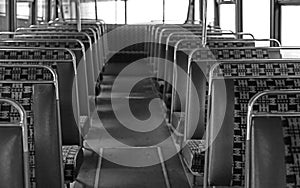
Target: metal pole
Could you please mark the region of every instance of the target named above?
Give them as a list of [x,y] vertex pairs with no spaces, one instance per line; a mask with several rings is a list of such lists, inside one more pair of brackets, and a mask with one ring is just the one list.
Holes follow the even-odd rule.
[[127,24],[127,0],[124,0],[125,4],[125,24]]
[[[240,33],[243,32],[243,0],[237,0],[236,3],[235,12],[236,10],[236,32]],[[243,36],[239,35],[238,38],[240,38]]]
[[[270,0],[271,9],[270,12],[270,38],[272,38],[277,39],[280,43],[281,41],[281,5],[278,4],[277,0]],[[274,46],[274,43],[270,44],[273,46]]]
[[51,6],[50,15],[50,20],[48,21],[54,21],[57,17],[57,0],[51,0],[50,4],[48,5]]
[[37,13],[38,1],[36,0],[32,2],[31,15],[31,24],[37,24]]
[[60,18],[63,20],[61,21],[65,21],[64,11],[63,7],[63,3],[62,0],[59,0],[59,4],[60,14]]
[[195,0],[190,0],[189,3],[187,18],[185,24],[193,24],[195,20]]
[[97,22],[98,18],[98,12],[97,9],[98,11],[97,1],[98,0],[95,0],[95,19]]
[[220,8],[218,2],[217,4],[217,0],[214,0],[214,26],[220,26]]
[[[73,5],[73,1],[71,0],[69,2],[69,9],[71,21],[74,17]],[[75,14],[75,16],[76,16],[76,15]]]
[[17,26],[17,21],[16,17],[17,13],[16,8],[16,2],[17,4],[16,0],[12,0],[8,1],[7,11],[8,13],[8,28],[10,32],[14,32],[16,30]]
[[165,0],[163,0],[163,25],[165,22]]
[[117,16],[118,18],[117,9],[117,0],[115,0],[115,24],[117,24]]
[[76,0],[76,15],[77,25],[77,29],[80,33],[81,29],[81,17],[80,4],[80,0]]
[[47,0],[45,3],[45,7],[46,13],[45,14],[46,16],[45,21],[48,22],[51,20],[51,0]]
[[202,33],[202,46],[205,47],[207,42],[207,0],[203,0],[203,9],[202,16],[203,14]]
[[203,0],[199,0],[199,9],[200,13],[199,11],[200,19],[200,21],[203,22],[203,13],[202,15],[203,7]]

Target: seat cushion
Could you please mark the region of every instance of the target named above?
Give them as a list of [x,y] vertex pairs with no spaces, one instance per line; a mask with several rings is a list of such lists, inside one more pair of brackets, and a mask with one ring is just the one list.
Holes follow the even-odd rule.
[[205,141],[203,140],[188,140],[187,143],[182,152],[183,157],[186,164],[191,171],[198,174],[203,175],[204,173],[204,167],[205,149]]
[[74,182],[79,172],[79,170],[83,162],[83,151],[81,146],[73,145],[75,146],[64,146],[62,147],[63,163],[64,177],[65,183],[69,183]]

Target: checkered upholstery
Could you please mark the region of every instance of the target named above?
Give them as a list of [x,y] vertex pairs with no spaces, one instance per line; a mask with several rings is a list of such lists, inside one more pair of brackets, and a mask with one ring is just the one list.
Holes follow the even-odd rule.
[[[6,49],[0,50],[0,58],[4,64],[23,64],[42,65],[49,66],[57,71],[59,84],[59,96],[61,100],[67,100],[72,94],[73,83],[77,78],[74,71],[73,62],[73,55],[69,51],[62,49],[32,49],[21,49],[23,50],[17,49]],[[79,141],[79,135],[78,128],[76,122],[76,116],[74,116],[73,109],[78,110],[72,107],[72,101],[68,102],[61,102],[61,108],[66,110],[61,110],[61,119],[63,123],[62,131],[63,135],[63,144],[76,144],[75,142]],[[30,78],[26,78],[26,74],[27,72],[31,73],[33,70],[24,70],[21,72],[14,68],[12,72],[6,70],[6,77],[12,76],[16,79],[31,79],[32,80],[36,77],[42,79],[36,76],[42,75],[42,76],[48,78],[47,74],[35,70],[37,74]],[[66,79],[65,76],[67,76],[71,79]],[[74,104],[79,101],[75,100]],[[17,60],[25,60],[23,61],[15,61]],[[78,137],[77,141],[74,140]],[[29,60],[33,60],[32,62]],[[68,88],[68,90],[65,89]]]
[[[32,29],[24,28],[18,31],[20,31],[35,32],[33,33],[40,32],[51,32],[56,34],[57,33],[61,33],[74,32],[78,32],[78,30],[74,28],[75,29],[69,28],[36,28]],[[93,31],[88,28],[83,27],[82,30],[84,32],[88,34],[91,38],[93,42],[95,41],[95,37]]]
[[[300,166],[299,162],[300,154],[300,123],[300,117],[296,117],[298,118],[285,118],[286,123],[284,124],[283,129],[284,136],[285,150],[286,172],[286,179],[287,187],[290,188],[299,187],[300,185]],[[297,111],[299,111],[300,101],[299,103],[299,98],[300,96],[297,96]]]
[[[21,105],[22,105],[25,110],[27,114],[28,134],[29,161],[29,165],[30,175],[29,173],[31,187],[36,187],[36,183],[35,162],[35,154],[34,133],[33,110],[32,111],[33,91],[33,84],[13,84],[9,83],[9,84],[0,83],[0,97],[2,98],[6,98],[13,99]],[[18,122],[20,118],[20,114],[19,113],[14,107],[0,103],[0,121],[5,122]]]
[[[224,40],[220,40],[218,41],[213,39],[209,40],[208,38],[208,41],[207,46],[210,48],[221,48],[240,47],[254,47],[254,43],[250,42],[235,42],[231,41],[231,42]],[[185,36],[186,40],[181,41],[178,45],[177,49],[180,50],[186,49],[189,53],[190,52],[195,49],[200,48],[201,48],[202,44],[202,40],[201,42],[200,38],[196,38],[192,39],[190,35],[189,37]],[[216,54],[223,54],[225,51],[224,58],[228,57],[230,59],[234,58],[235,59],[239,56],[237,55],[233,56],[235,57],[230,57],[229,55],[225,55],[229,53],[233,54],[238,52],[232,52],[224,50],[221,50],[223,51],[217,53],[217,51],[221,51],[218,49],[214,49],[216,50],[211,49],[211,53],[209,53],[205,55],[204,50],[202,55],[200,52],[195,52],[197,53],[194,57],[195,61],[197,61],[197,58],[200,57],[206,58],[207,57],[212,58],[213,56],[211,55]],[[170,44],[173,44],[171,40]],[[179,40],[175,41],[178,42]],[[184,38],[183,36],[182,39]],[[253,55],[255,54],[254,52]]]
[[62,149],[63,162],[64,176],[65,183],[69,183],[74,182],[78,174],[83,161],[83,152],[81,147],[76,145],[72,146],[63,146]]
[[18,47],[40,47],[53,48],[57,48],[62,47],[72,49],[81,49],[82,47],[80,43],[73,41],[41,41],[23,41],[19,40],[21,41],[0,41],[0,45],[3,46],[13,46],[11,45]]
[[[78,65],[80,61],[83,56],[83,53],[81,43],[74,40],[58,40],[52,41],[40,40],[36,40],[32,39],[30,42],[27,38],[26,40],[2,41],[0,39],[0,46],[15,47],[32,47],[51,48],[67,48],[73,51],[76,56],[76,59]],[[63,56],[55,56],[61,58]],[[65,58],[69,59],[69,55]],[[42,57],[46,57],[44,56],[39,56]],[[56,57],[54,56],[53,56],[54,59]]]
[[234,77],[239,76],[237,77],[254,76],[252,77],[259,76],[270,76],[268,77],[275,76],[299,76],[300,74],[300,64],[296,63],[260,63],[262,64],[256,63],[245,63],[237,64],[223,63],[214,70],[214,76],[219,77],[225,77],[225,78],[229,77]]
[[210,48],[219,48],[236,47],[254,47],[255,45],[255,43],[253,42],[248,42],[244,41],[232,42],[234,41],[229,42],[225,40],[221,41],[213,40],[208,40],[207,45]]
[[[20,103],[23,106],[27,113],[28,130],[29,156],[30,177],[31,187],[36,187],[35,158],[34,129],[33,116],[34,113],[32,107],[33,105],[33,88],[34,84],[30,83],[26,84],[18,83],[0,83],[0,97],[13,99]],[[42,67],[19,67],[0,67],[0,82],[3,81],[53,81],[53,75],[49,70]],[[63,146],[70,149],[64,151],[67,160],[63,160],[68,164],[64,164],[66,174],[65,173],[65,178],[66,182],[74,181],[75,177],[78,173],[79,168],[82,163],[83,158],[81,154],[81,147],[70,146]],[[0,121],[11,122],[15,122],[19,120],[19,114],[13,107],[0,104]],[[28,58],[38,54],[33,51],[13,51],[6,53],[1,53],[2,51],[0,53],[9,57],[9,54],[12,53],[16,56],[20,56],[20,53],[24,58]],[[77,162],[71,162],[71,155],[75,152],[75,154],[73,160]],[[59,58],[63,56],[54,53],[54,58]],[[55,64],[51,64],[52,67],[55,67]],[[25,57],[24,52],[28,52]],[[72,176],[71,178],[70,173]]]
[[183,39],[191,39],[189,40],[193,39],[195,41],[201,41],[200,37],[198,37],[195,35],[192,34],[194,33],[181,34],[183,33],[179,34],[181,33],[175,33],[171,35],[169,39],[169,45],[174,46],[175,46],[175,44],[179,41]]
[[75,38],[85,43],[90,41],[90,39],[88,35],[80,34],[81,33],[77,33],[71,34],[73,35],[68,34],[61,32],[63,33],[59,33],[43,32],[40,33],[36,32],[32,32],[27,34],[22,33],[18,34],[15,35],[14,38],[26,38],[43,39],[47,38],[56,39],[73,39]]
[[1,81],[6,80],[32,80],[30,81],[37,80],[53,80],[53,76],[50,71],[42,67],[29,67],[31,68],[25,67],[0,67],[0,79]]
[[[204,48],[196,51],[192,54],[192,61],[198,62],[204,59],[214,59],[218,60],[227,59],[267,59],[272,58],[269,53],[268,49],[266,48],[258,48],[238,49],[232,48],[222,49],[224,48],[217,49],[219,48],[211,49]],[[208,114],[207,113],[207,108],[208,102],[206,97],[205,100],[205,114]],[[254,69],[251,69],[250,72],[255,73],[255,72],[259,72],[259,70],[253,70],[257,67],[254,67]],[[210,70],[211,63],[207,65],[207,70]],[[207,83],[206,96],[208,96],[208,81]],[[205,115],[205,123],[203,124],[206,124],[206,120],[207,116]],[[207,74],[207,77],[209,72],[208,71],[204,74]],[[244,70],[249,70],[245,67],[244,67]],[[228,69],[224,68],[224,72]],[[239,65],[241,66],[246,66],[244,65]],[[230,76],[234,76],[236,75],[232,75]]]
[[[299,162],[300,154],[300,117],[290,117],[284,116],[284,112],[300,112],[300,94],[283,94],[277,95],[273,94],[269,94],[258,99],[254,106],[254,112],[260,112],[273,113],[278,112],[283,113],[281,118],[283,123],[282,122],[283,127],[282,128],[284,144],[285,144],[285,160],[286,170],[285,168],[286,176],[286,187],[292,188],[293,187],[300,187],[300,166]],[[298,84],[295,88],[299,88]]]
[[14,59],[28,59],[26,60],[35,59],[56,60],[72,60],[73,57],[72,56],[68,51],[63,50],[55,50],[51,51],[47,50],[23,50],[25,51],[11,49],[10,50],[6,50],[0,51],[0,59],[7,59],[5,60]]
[[178,45],[178,48],[179,50],[184,49],[189,49],[191,51],[194,49],[199,48],[202,44],[202,40],[198,39],[199,40],[192,40],[188,39],[190,40],[185,40],[181,41]]
[[194,53],[192,58],[195,61],[203,59],[254,59],[252,58],[259,59],[265,59],[270,58],[269,53],[267,48],[255,48],[243,49],[226,48],[222,49],[207,49],[199,50]]
[[186,145],[188,151],[187,155],[190,155],[191,157],[190,161],[187,161],[190,168],[193,172],[196,172],[203,175],[204,171],[204,167],[205,149],[205,141],[203,140],[189,140]]
[[[245,182],[245,140],[247,116],[248,103],[253,96],[259,92],[266,90],[293,89],[300,88],[300,73],[299,64],[295,63],[248,63],[236,64],[224,63],[219,66],[214,73],[214,78],[221,77],[234,81],[234,98],[231,100],[234,101],[234,114],[231,115],[234,117],[233,152],[232,177],[231,186],[244,186]],[[283,97],[275,99],[273,98],[263,98],[254,106],[254,110],[259,111],[286,111],[292,109],[299,110],[300,106],[299,101],[299,96],[293,99],[282,96]],[[299,121],[289,121],[289,125],[296,125]],[[293,166],[289,172],[298,171]],[[298,153],[292,153],[293,157],[298,156]],[[285,103],[291,101],[292,106]],[[298,78],[293,78],[289,76],[299,76]],[[288,142],[288,139],[284,139]],[[293,151],[297,152],[297,149]],[[289,178],[288,181],[292,181]],[[293,133],[297,133],[297,131]]]

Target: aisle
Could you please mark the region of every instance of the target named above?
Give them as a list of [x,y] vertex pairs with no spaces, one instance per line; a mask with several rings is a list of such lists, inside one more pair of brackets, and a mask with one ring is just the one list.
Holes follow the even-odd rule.
[[[113,93],[111,90],[115,77],[116,72],[110,72],[110,70],[115,71],[119,64],[113,63],[109,64],[106,70],[106,74],[102,83],[102,91],[100,95],[97,99],[97,113],[94,114],[93,121],[93,126],[90,130],[86,139],[88,144],[96,152],[85,151],[85,161],[78,178],[79,183],[74,184],[76,188],[86,188],[90,187],[97,188],[138,188],[143,187],[156,188],[186,188],[190,187],[184,170],[176,149],[165,121],[161,102],[153,102],[152,109],[153,114],[150,114],[149,107],[149,103],[155,99],[159,98],[153,87],[154,85],[152,78],[144,79],[137,84],[130,93],[129,97],[121,86],[129,81],[140,76],[151,76],[151,66],[146,61],[138,67],[139,71],[135,71],[121,78],[120,86]],[[117,118],[116,114],[124,114],[125,121],[130,120],[127,116],[131,114],[139,120],[144,121],[151,117],[154,121],[145,127],[152,130],[148,132],[140,132],[133,129],[140,125],[132,125],[127,122],[126,128]],[[126,111],[126,101],[129,99],[130,112]],[[112,107],[112,98],[118,104]]]

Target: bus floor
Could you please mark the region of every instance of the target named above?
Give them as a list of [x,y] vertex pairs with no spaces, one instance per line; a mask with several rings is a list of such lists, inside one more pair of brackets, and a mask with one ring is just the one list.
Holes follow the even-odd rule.
[[[85,138],[85,145],[91,149],[85,150],[85,158],[76,182],[72,187],[79,188],[181,188],[187,188],[191,186],[169,130],[165,121],[165,115],[157,93],[154,88],[154,84],[151,72],[152,68],[148,62],[144,61],[139,64],[137,68],[126,74],[117,76],[108,73],[110,69],[115,71],[119,63],[111,63],[107,66],[101,87],[102,89],[101,93],[97,98],[97,110],[93,113],[92,126],[88,134]],[[137,82],[131,90],[129,83]]]

